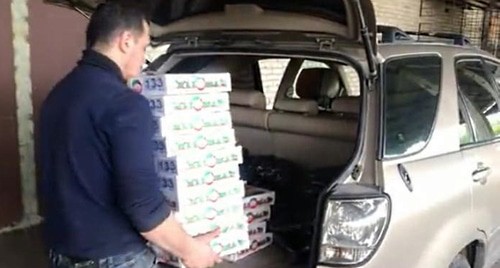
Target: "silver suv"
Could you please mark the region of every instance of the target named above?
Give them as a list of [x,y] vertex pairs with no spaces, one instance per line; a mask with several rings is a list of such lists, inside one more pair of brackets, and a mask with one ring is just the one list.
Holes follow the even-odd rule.
[[[275,245],[226,267],[347,267],[442,268],[491,267],[500,256],[500,181],[500,147],[499,72],[500,62],[489,54],[470,48],[430,44],[411,44],[377,45],[374,10],[370,0],[300,0],[291,2],[282,0],[164,0],[155,2],[152,29],[153,46],[170,43],[169,51],[151,63],[146,71],[158,73],[230,72],[232,77],[231,111],[238,141],[246,150],[245,166],[257,158],[274,159],[265,165],[276,164],[281,181],[273,184],[258,174],[243,174],[249,183],[269,184],[278,195],[271,217],[282,222],[271,222],[270,228],[275,234]],[[266,71],[262,64],[270,60],[282,63],[284,72],[276,86],[277,90],[269,94],[264,78],[275,73]],[[90,14],[99,0],[46,0]],[[306,67],[305,62],[316,63]]]

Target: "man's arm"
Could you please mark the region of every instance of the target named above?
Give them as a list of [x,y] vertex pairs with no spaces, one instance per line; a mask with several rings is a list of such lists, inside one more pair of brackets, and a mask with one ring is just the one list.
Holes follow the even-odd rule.
[[171,213],[164,196],[160,190],[160,180],[157,175],[154,167],[153,146],[153,120],[148,102],[145,98],[130,91],[122,94],[115,99],[111,109],[107,111],[101,122],[109,140],[114,176],[114,182],[117,195],[117,202],[129,219],[134,227],[148,240],[165,250],[170,252],[196,267],[207,267],[219,260],[208,244],[212,238],[213,234],[196,239],[189,236],[175,219]]
[[212,250],[209,245],[210,241],[216,237],[219,233],[218,231],[194,238],[193,238],[186,234],[180,224],[173,215],[171,215],[159,225],[150,231],[142,233],[145,238],[161,248],[179,257],[186,262],[206,255],[211,256],[215,261],[219,261],[219,259]]
[[152,117],[147,100],[131,91],[122,93],[114,99],[113,103],[101,120],[100,124],[107,134],[113,175],[113,180],[117,203],[130,220],[133,226],[140,232],[147,232],[160,224],[169,216],[171,212],[160,189],[160,181],[156,173],[154,165],[152,134]]

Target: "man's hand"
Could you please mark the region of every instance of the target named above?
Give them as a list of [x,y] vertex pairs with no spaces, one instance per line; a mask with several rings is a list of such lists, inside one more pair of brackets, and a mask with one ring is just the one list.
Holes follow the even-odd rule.
[[190,254],[187,255],[182,261],[185,266],[189,268],[206,268],[214,266],[217,263],[221,263],[222,261],[218,254],[214,252],[210,246],[210,242],[214,239],[220,234],[220,230],[218,229],[206,234],[195,237],[194,242],[190,250]]
[[206,268],[211,267],[223,260],[214,252],[210,246],[210,242],[220,234],[220,230],[218,229],[209,233],[193,238],[186,233],[179,222],[175,218],[172,214],[160,224],[151,231],[141,233],[145,238],[163,250],[172,254],[180,258],[184,265],[190,268]]

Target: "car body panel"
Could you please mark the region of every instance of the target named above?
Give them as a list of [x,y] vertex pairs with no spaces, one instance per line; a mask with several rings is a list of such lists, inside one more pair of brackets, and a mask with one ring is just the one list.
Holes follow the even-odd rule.
[[[494,204],[500,204],[500,197],[499,193],[500,185],[500,158],[498,157],[500,150],[500,144],[489,144],[487,145],[467,149],[463,151],[465,173],[473,185],[473,217],[475,220],[476,227],[486,233],[488,238],[488,243],[486,249],[486,259],[485,263],[487,268],[491,266],[500,259],[500,206]],[[472,174],[477,169],[480,162],[486,167],[491,168],[491,173],[486,177],[487,181],[484,183],[474,181]]]
[[[485,267],[492,267],[500,258],[500,206],[493,204],[498,204],[500,200],[499,192],[500,186],[500,158],[498,157],[500,152],[500,143],[491,136],[491,133],[477,133],[477,136],[490,136],[491,142],[478,143],[467,147],[462,150],[465,161],[465,166],[467,174],[473,183],[473,205],[474,217],[476,220],[477,228],[485,232],[488,237],[488,243],[486,247],[486,254]],[[484,122],[478,122],[477,118],[471,116],[470,119],[474,124],[484,124]],[[474,113],[479,113],[473,106],[466,104],[469,111],[475,110]],[[484,59],[484,57],[475,56],[477,57],[467,57],[467,59],[478,60]],[[498,84],[495,92],[497,101],[499,97]],[[498,60],[488,59],[492,62],[499,66]],[[486,128],[473,128],[478,132]],[[495,77],[490,77],[492,85]]]
[[[441,95],[431,138],[425,148],[419,153],[398,159],[380,161],[384,192],[391,196],[392,206],[391,220],[385,238],[372,259],[362,268],[375,267],[413,267],[418,268],[447,267],[456,254],[473,242],[487,246],[483,261],[488,268],[499,259],[498,227],[500,223],[500,209],[496,205],[500,199],[497,174],[500,164],[497,156],[500,149],[500,144],[494,143],[468,149],[461,149],[458,128],[458,105],[457,82],[455,72],[455,61],[458,57],[475,55],[490,58],[490,55],[473,48],[431,44],[400,44],[379,46],[383,61],[394,57],[413,56],[435,53],[443,58],[443,71],[441,85]],[[488,166],[495,167],[487,186],[473,182],[472,174],[479,160]],[[406,186],[398,169],[399,164],[404,166],[410,177],[413,188],[412,193]]]
[[[222,31],[227,30],[250,31],[293,31],[331,34],[339,36],[357,43],[362,43],[360,24],[360,18],[355,1],[345,0],[330,0],[326,1],[316,0],[306,0],[294,1],[292,6],[288,0],[226,0],[222,1],[204,0],[200,1],[186,0],[163,0],[159,1],[149,0],[143,0],[141,4],[152,16],[153,27],[151,33],[154,38],[169,34],[195,32],[202,30],[207,31]],[[106,0],[45,0],[45,2],[71,8],[75,8],[90,15],[100,3],[106,2]],[[363,19],[371,33],[376,33],[376,22],[374,8],[371,0],[359,0],[364,15]],[[376,50],[376,38],[375,34],[371,37],[372,47]]]

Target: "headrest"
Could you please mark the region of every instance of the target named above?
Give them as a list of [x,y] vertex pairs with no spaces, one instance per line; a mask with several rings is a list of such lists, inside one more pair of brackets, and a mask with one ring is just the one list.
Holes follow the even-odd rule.
[[301,113],[309,115],[317,115],[319,111],[318,108],[317,102],[312,100],[296,99],[281,99],[276,101],[275,105],[275,109],[278,110],[282,111],[289,112]]
[[340,75],[336,69],[318,68],[313,68],[309,69],[303,69],[300,74],[297,81],[296,86],[296,92],[298,96],[302,99],[317,100],[322,97],[327,96],[331,98],[335,97],[338,93],[340,89]]
[[266,100],[265,95],[261,92],[254,90],[235,90],[233,89],[230,93],[230,101],[231,105],[235,105],[240,106],[249,107],[257,109],[266,109]]
[[355,114],[359,114],[360,112],[360,97],[339,97],[335,99],[334,99],[331,106],[331,110],[334,112],[345,113]]

